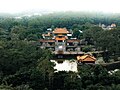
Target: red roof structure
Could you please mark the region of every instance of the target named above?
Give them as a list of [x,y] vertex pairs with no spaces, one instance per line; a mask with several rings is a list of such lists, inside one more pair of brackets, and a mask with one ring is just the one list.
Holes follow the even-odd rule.
[[55,40],[51,39],[48,40],[42,39],[38,41],[43,42],[55,42]]
[[52,32],[55,34],[62,34],[60,33],[64,34],[68,34],[70,32],[65,28],[57,28]]
[[95,62],[96,60],[97,59],[93,56],[87,54],[82,56],[77,56],[77,60],[80,62]]

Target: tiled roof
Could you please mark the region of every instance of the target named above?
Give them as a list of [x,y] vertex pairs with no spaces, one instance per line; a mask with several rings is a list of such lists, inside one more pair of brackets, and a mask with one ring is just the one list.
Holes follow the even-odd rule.
[[40,42],[55,42],[55,40],[51,40],[53,39],[49,40],[51,39],[47,40],[41,39]]
[[42,36],[50,36],[50,32],[46,33],[48,34],[42,34]]
[[[87,61],[86,60],[84,59],[89,58],[93,59],[94,62],[96,59],[96,58],[90,55],[84,55],[82,56],[77,56],[77,59],[80,60],[85,61],[83,60]],[[88,59],[87,62],[88,61],[89,61]],[[90,61],[91,61],[92,60],[90,60]]]
[[65,34],[69,33],[69,30],[68,32],[66,28],[57,28],[52,32],[55,34],[61,33]]
[[61,38],[57,37],[56,36],[55,40],[65,40],[67,38],[63,37]]
[[80,40],[70,39],[68,39],[67,42],[80,42]]

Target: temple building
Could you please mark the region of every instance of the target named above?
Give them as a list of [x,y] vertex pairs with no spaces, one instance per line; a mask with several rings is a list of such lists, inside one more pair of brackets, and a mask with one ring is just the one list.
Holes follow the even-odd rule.
[[89,54],[88,54],[81,56],[77,56],[77,59],[78,63],[95,63],[96,59],[95,57]]
[[73,32],[69,30],[68,30],[65,28],[56,28],[53,30],[47,30],[47,32],[43,34],[42,35],[43,39],[41,39],[39,40],[40,48],[48,49],[52,51],[53,54],[55,54],[55,58],[57,59],[61,59],[76,58],[77,56],[77,62],[80,63],[95,63],[96,59],[94,56],[90,55],[86,55],[86,53],[81,50],[83,49],[85,45],[84,46],[81,42],[83,41],[76,38],[73,38]]
[[72,31],[70,31],[65,28],[57,28],[52,31],[53,30],[51,30],[46,33],[47,34],[42,34],[43,39],[39,40],[40,44],[41,49],[42,48],[45,48],[50,49],[53,53],[58,54],[74,54],[81,53],[80,48],[81,48],[80,45],[80,40],[75,38],[72,38]]
[[112,25],[107,25],[99,23],[99,27],[100,27],[104,30],[113,30],[118,26],[114,23],[110,24]]

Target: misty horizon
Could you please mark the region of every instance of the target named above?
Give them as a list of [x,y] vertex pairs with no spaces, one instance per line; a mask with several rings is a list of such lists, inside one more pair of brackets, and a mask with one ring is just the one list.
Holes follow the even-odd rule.
[[43,0],[45,1],[41,0],[3,0],[5,1],[1,1],[0,6],[0,13],[6,13],[13,14],[27,12],[35,11],[37,12],[41,11],[54,12],[64,12],[69,11],[82,12],[80,11],[85,12],[95,12],[112,13],[120,13],[119,8],[120,8],[119,3],[120,1],[118,0],[91,0],[93,1],[89,0],[56,0],[58,1],[54,0]]

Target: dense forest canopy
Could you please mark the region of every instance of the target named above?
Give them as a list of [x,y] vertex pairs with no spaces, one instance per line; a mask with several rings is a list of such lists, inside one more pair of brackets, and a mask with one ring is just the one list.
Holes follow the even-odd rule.
[[[61,12],[57,13],[53,13],[40,16],[34,16],[34,15],[30,17],[25,16],[21,18],[11,17],[0,17],[0,28],[6,30],[4,31],[10,32],[15,29],[17,30],[21,39],[29,38],[33,36],[34,39],[41,38],[41,35],[39,35],[47,30],[47,28],[51,28],[53,29],[57,27],[66,27],[68,29],[73,29],[71,30],[75,31],[79,29],[79,30],[83,30],[90,29],[91,26],[98,25],[99,23],[107,25],[109,25],[113,23],[115,23],[117,26],[118,28],[120,25],[120,21],[119,16],[120,18],[119,14],[109,14],[97,13],[93,13],[77,12]],[[19,30],[16,29],[20,28],[19,29]]]
[[[53,13],[39,16],[32,15],[34,16],[28,17],[26,16],[17,18],[12,16],[8,17],[0,16],[0,85],[1,83],[0,88],[2,90],[58,90],[56,89],[65,90],[119,90],[120,88],[120,70],[112,74],[109,74],[107,70],[101,66],[100,65],[92,67],[88,65],[82,66],[79,68],[78,66],[78,73],[70,72],[58,72],[54,73],[54,63],[53,63],[49,61],[53,56],[49,50],[38,48],[36,42],[43,37],[41,37],[42,33],[46,32],[47,28],[51,28],[53,29],[57,27],[61,28],[65,27],[69,30],[71,30],[74,32],[73,37],[76,37],[81,40],[86,39],[88,43],[88,45],[92,45],[94,44],[97,49],[99,50],[106,51],[110,51],[108,52],[103,54],[105,61],[105,62],[109,62],[109,58],[113,57],[116,62],[120,56],[120,14],[109,14],[97,13],[75,12],[61,12],[57,13]],[[99,23],[107,25],[111,25],[113,23],[117,25],[117,27],[112,30],[103,30],[100,26],[99,28]],[[80,33],[79,30],[83,30],[83,33]]]
[[[97,13],[93,13],[81,12],[58,12],[60,13],[55,13],[47,14],[39,16],[40,15],[34,15],[30,17],[26,16],[22,16],[22,17],[20,20],[19,18],[17,19],[13,18],[16,16],[9,18],[10,17],[5,17],[5,18],[1,16],[0,19],[1,21],[0,22],[3,26],[2,27],[6,29],[6,28],[8,29],[11,25],[12,23],[13,27],[15,25],[19,25],[26,26],[26,27],[30,26],[34,27],[34,24],[36,28],[43,26],[49,28],[47,27],[52,27],[50,26],[54,25],[54,27],[63,27],[70,28],[75,24],[80,24],[80,25],[84,24],[88,22],[92,24],[96,24],[95,25],[100,23],[104,23],[104,24],[108,25],[112,23],[116,23],[119,26],[120,25],[119,20],[120,20],[119,17],[120,17],[119,14],[109,14],[99,13],[101,12]],[[21,16],[17,16],[15,17],[19,17]],[[3,24],[7,23],[6,24],[6,25]]]

